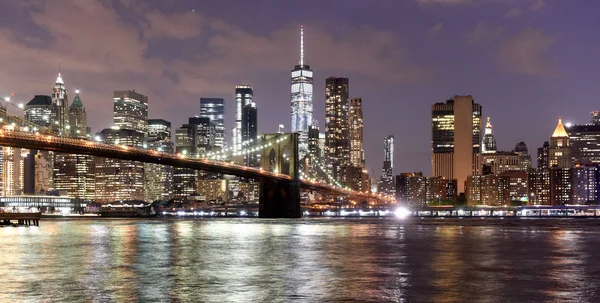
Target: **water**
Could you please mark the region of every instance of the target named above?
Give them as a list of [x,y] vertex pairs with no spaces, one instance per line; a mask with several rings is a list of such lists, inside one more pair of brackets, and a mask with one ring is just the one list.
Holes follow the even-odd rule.
[[41,227],[0,227],[0,302],[6,302],[270,302],[513,302],[600,302],[600,220],[592,219],[435,219],[402,221],[389,219],[313,219],[291,220],[229,219],[179,220],[42,220]]

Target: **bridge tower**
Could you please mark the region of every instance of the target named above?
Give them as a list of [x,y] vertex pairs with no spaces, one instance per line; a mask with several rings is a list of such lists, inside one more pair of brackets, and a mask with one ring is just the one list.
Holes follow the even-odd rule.
[[289,175],[292,180],[261,180],[259,204],[259,217],[266,218],[301,218],[300,197],[299,160],[298,146],[299,140],[299,133],[276,133],[274,134],[264,134],[261,136],[262,142],[275,142],[270,146],[262,150],[261,157],[261,168],[268,171]]

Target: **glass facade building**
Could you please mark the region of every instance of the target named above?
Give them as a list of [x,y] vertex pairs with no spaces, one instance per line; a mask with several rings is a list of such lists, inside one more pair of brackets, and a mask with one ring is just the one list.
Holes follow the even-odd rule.
[[304,44],[303,27],[301,27],[300,56],[299,64],[294,66],[294,68],[291,72],[291,132],[295,132],[299,133],[299,149],[301,158],[305,155],[308,149],[308,134],[310,126],[313,121],[313,72],[308,65],[304,64]]
[[200,98],[200,117],[209,118],[211,122],[215,125],[215,144],[214,144],[216,148],[225,148],[225,137],[224,114],[225,113],[224,106],[224,100],[221,98]]

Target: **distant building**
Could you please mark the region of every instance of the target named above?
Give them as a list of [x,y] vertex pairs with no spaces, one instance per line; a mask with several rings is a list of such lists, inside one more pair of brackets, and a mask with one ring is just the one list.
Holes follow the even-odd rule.
[[68,135],[69,133],[67,126],[69,122],[68,113],[68,97],[66,88],[60,72],[59,72],[53,91],[51,99],[52,99],[52,103],[50,107],[50,128],[61,135]]
[[389,135],[384,138],[384,160],[382,169],[382,173],[380,177],[379,184],[378,192],[383,193],[389,195],[395,195],[395,188],[393,170],[394,146],[394,135]]
[[221,149],[225,147],[225,137],[224,116],[225,112],[224,101],[222,98],[200,98],[200,117],[209,118],[211,122],[215,125],[215,148]]
[[512,152],[496,151],[498,152],[482,154],[482,159],[483,165],[488,166],[493,174],[498,174],[503,172],[512,171],[528,171],[521,163],[522,158],[518,153]]
[[548,141],[545,141],[542,147],[538,148],[537,153],[537,168],[540,169],[545,169],[549,168],[549,153],[550,145]]
[[37,125],[41,128],[50,126],[50,122],[52,99],[50,96],[40,95],[36,95],[32,100],[25,105],[25,119]]
[[483,138],[482,147],[482,154],[490,153],[494,153],[497,151],[496,142],[496,141],[492,132],[492,126],[490,121],[490,117],[487,117],[487,121],[485,126],[485,130]]
[[517,154],[520,158],[519,163],[520,161],[520,171],[528,171],[532,168],[532,164],[531,155],[529,155],[527,146],[524,142],[520,141],[522,142],[517,143],[513,152]]
[[114,126],[123,129],[133,130],[141,133],[145,135],[147,131],[148,113],[148,97],[133,90],[128,90],[124,91],[114,91],[114,100],[113,104],[114,110]]
[[455,96],[454,99],[446,101],[445,103],[437,103],[432,106],[432,176],[437,176],[449,179],[457,179],[458,192],[462,194],[468,176],[473,175],[479,175],[481,172],[480,158],[481,150],[481,123],[482,107],[473,100],[472,96]]
[[416,173],[403,173],[395,176],[395,191],[397,203],[412,207],[417,207],[429,205],[448,205],[453,203],[456,197],[456,181],[444,179],[440,177],[426,177],[420,172]]

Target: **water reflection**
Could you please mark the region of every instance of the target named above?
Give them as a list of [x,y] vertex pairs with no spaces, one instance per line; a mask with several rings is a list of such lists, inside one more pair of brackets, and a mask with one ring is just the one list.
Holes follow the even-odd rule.
[[350,219],[260,220],[252,219],[210,220],[160,220],[44,221],[41,227],[0,228],[0,274],[2,278],[0,301],[69,302],[105,301],[248,302],[330,301],[403,302],[457,302],[462,301],[485,302],[561,301],[598,302],[599,283],[596,278],[600,268],[594,258],[600,246],[600,233],[595,220],[569,222],[552,220],[501,222],[497,220],[415,220],[411,221]]

